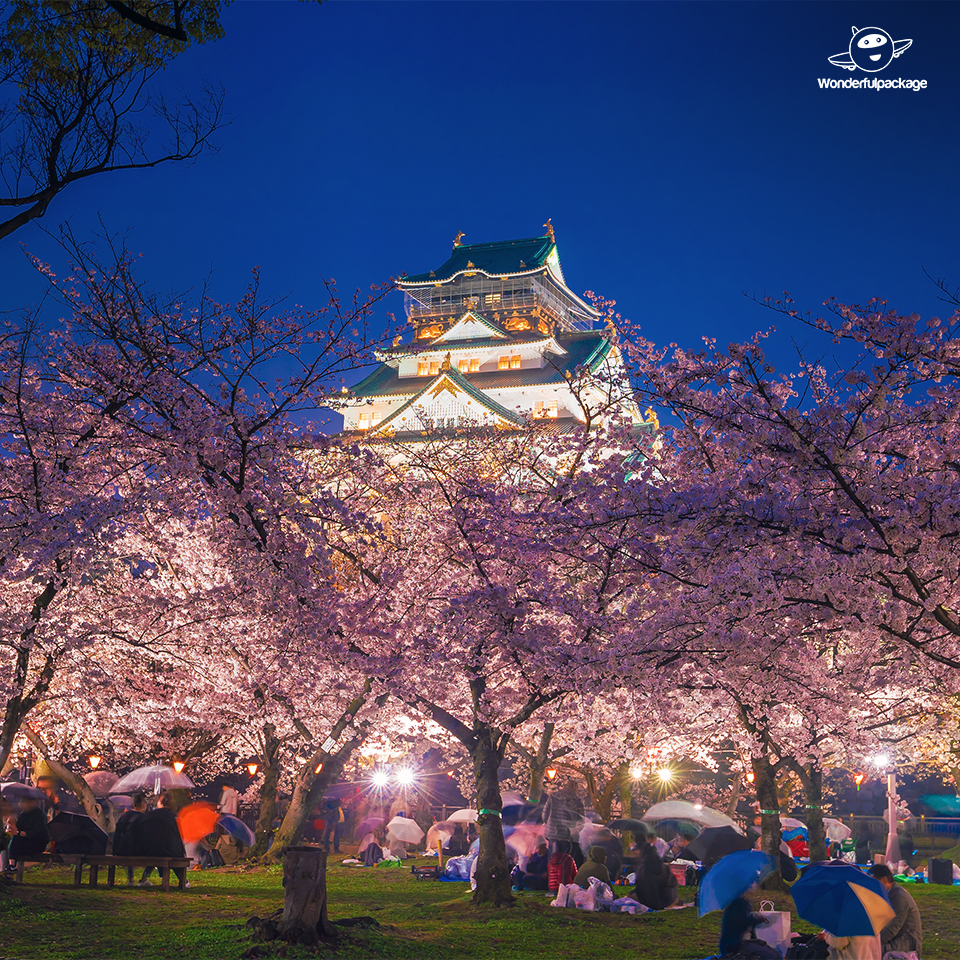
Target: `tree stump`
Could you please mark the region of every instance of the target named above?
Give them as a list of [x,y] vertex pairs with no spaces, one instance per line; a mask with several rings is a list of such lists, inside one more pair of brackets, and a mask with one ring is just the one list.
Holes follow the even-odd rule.
[[327,915],[326,870],[327,852],[317,847],[307,846],[287,846],[283,852],[284,880],[284,909],[278,928],[279,936],[286,941],[308,945],[316,945],[320,936],[332,937],[337,934]]

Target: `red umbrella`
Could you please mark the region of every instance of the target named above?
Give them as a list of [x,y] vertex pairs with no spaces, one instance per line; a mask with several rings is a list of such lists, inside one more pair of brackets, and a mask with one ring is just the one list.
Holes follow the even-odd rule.
[[182,838],[185,843],[196,842],[213,832],[216,826],[219,815],[216,808],[213,804],[202,802],[195,802],[182,808],[177,815],[178,827]]

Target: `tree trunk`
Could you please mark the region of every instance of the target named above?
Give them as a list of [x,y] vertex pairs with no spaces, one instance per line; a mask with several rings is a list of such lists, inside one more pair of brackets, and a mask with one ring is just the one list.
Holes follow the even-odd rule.
[[781,832],[779,801],[776,782],[776,769],[767,757],[755,758],[753,760],[753,770],[755,774],[755,788],[760,807],[761,819],[761,849],[772,857],[777,865],[776,871],[764,883],[764,887],[770,889],[782,886],[783,882],[779,872],[780,856]]
[[731,789],[731,795],[725,809],[726,815],[731,818],[735,815],[739,801],[742,789],[743,778],[741,776],[734,774]]
[[[279,858],[284,847],[296,844],[300,841],[308,818],[313,809],[339,777],[353,750],[362,741],[352,738],[333,757],[320,749],[302,766],[296,778],[290,803],[266,858],[275,861]],[[323,762],[319,774],[315,769]]]
[[46,762],[53,774],[75,793],[80,800],[87,814],[108,837],[107,854],[112,850],[112,837],[116,824],[116,811],[109,813],[107,804],[101,804],[90,787],[82,777],[76,774],[58,760],[51,756],[49,748],[29,726],[25,725],[22,730],[30,743],[35,747]]
[[809,849],[811,863],[827,859],[828,854],[825,831],[823,820],[823,769],[811,764],[804,768],[803,787],[806,803]]
[[278,928],[281,939],[310,946],[317,944],[319,936],[332,937],[337,933],[327,917],[326,868],[327,855],[325,851],[314,847],[289,846],[283,851],[284,879],[284,911]]
[[554,729],[554,723],[546,723],[544,728],[539,747],[535,756],[530,760],[528,799],[532,803],[539,803],[543,790],[543,780],[548,763],[550,745]]
[[502,748],[496,748],[497,732],[488,727],[477,730],[473,755],[475,782],[477,790],[479,814],[477,824],[480,839],[479,854],[476,871],[477,887],[472,898],[475,904],[511,905],[516,902],[511,892],[510,866],[507,858],[502,823],[502,800],[499,787],[498,770],[503,758]]
[[273,824],[276,813],[278,785],[280,773],[279,756],[280,740],[275,736],[276,728],[272,723],[266,723],[263,729],[263,753],[260,759],[263,764],[263,780],[260,793],[260,806],[255,831],[256,841],[248,856],[255,857],[263,856],[269,848],[273,832]]

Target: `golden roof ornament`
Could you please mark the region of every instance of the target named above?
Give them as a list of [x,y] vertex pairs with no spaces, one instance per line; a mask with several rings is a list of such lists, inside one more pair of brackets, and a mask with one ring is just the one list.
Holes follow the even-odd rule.
[[467,265],[468,268],[475,268],[475,265],[472,261],[468,260]]
[[451,368],[451,353],[448,351],[445,356],[440,369],[441,372],[448,372]]
[[552,218],[548,218],[547,222],[543,225],[546,231],[546,236],[548,236],[552,242],[555,242],[555,238],[554,229],[552,225]]
[[659,431],[660,427],[658,416],[651,406],[645,411],[646,415],[646,423],[652,425],[655,430]]
[[462,245],[462,239],[465,235],[464,231],[458,231],[458,232],[453,242],[453,247],[455,248]]
[[393,342],[393,346],[395,347],[400,345],[403,336],[398,334],[394,339]]
[[521,269],[526,269],[527,265],[525,264],[524,260],[521,259],[519,265]]

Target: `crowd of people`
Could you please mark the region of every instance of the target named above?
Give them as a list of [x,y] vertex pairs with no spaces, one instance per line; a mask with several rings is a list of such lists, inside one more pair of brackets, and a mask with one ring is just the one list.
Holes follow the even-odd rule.
[[[590,823],[574,790],[568,787],[553,792],[536,815],[544,836],[526,856],[521,856],[514,845],[507,846],[514,863],[512,877],[514,890],[557,892],[564,884],[589,889],[592,883],[630,886],[629,898],[648,910],[664,910],[679,905],[677,864],[688,864],[684,882],[699,881],[716,861],[708,859],[691,873],[690,835],[681,830],[659,836],[638,822],[627,847],[610,828]],[[132,796],[132,806],[117,819],[111,850],[117,857],[191,857],[195,869],[234,863],[245,853],[244,845],[221,830],[199,841],[184,843],[176,814],[184,799],[171,792],[159,793],[151,810],[151,797],[141,792]],[[886,864],[876,863],[868,871],[885,890],[895,915],[876,936],[836,936],[826,930],[803,945],[805,956],[850,960],[884,960],[888,957],[920,958],[922,947],[922,926],[917,904]],[[16,811],[4,800],[4,831],[0,848],[3,870],[13,871],[16,863],[43,852],[52,839],[48,821],[67,806],[49,784],[45,791],[24,792],[17,800]],[[724,957],[780,957],[756,935],[767,920],[753,910],[745,896],[737,896],[724,909],[718,952]],[[321,801],[307,825],[306,838],[338,853],[353,813],[338,796],[328,796]],[[387,833],[385,816],[359,841],[359,857],[372,864],[385,857],[407,857],[407,844]],[[474,823],[457,823],[441,844],[447,858],[475,858],[479,841]],[[227,783],[221,789],[217,810],[222,814],[238,816],[240,795]],[[781,875],[790,882],[799,876],[791,848],[785,846],[781,853]],[[128,885],[150,886],[152,869],[146,866],[138,882],[128,867]],[[759,845],[762,825],[758,816],[747,828],[747,838]],[[869,852],[864,831],[856,837],[856,853]],[[404,816],[403,810],[390,809],[390,815]]]

